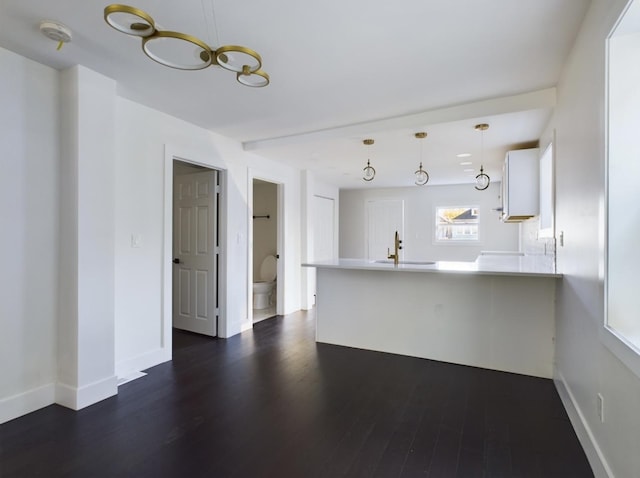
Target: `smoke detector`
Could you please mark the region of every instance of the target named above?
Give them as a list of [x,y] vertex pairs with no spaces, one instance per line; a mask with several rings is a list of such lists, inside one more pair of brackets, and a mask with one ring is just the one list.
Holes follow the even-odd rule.
[[58,42],[58,51],[62,46],[63,44],[71,41],[72,37],[72,33],[70,29],[65,25],[61,23],[54,21],[49,20],[45,20],[40,23],[40,30],[43,35],[52,40]]

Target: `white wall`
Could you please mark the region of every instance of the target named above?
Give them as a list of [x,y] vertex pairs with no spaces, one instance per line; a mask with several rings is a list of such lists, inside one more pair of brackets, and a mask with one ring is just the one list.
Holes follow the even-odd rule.
[[59,230],[58,181],[59,142],[58,137],[58,73],[54,70],[0,48],[0,151],[0,219],[2,223],[0,247],[4,255],[2,267],[0,294],[0,423],[53,402],[56,371],[56,332],[58,293],[58,234]]
[[[481,250],[518,250],[518,224],[506,224],[499,221],[497,212],[491,210],[500,205],[500,183],[492,183],[487,191],[476,191],[472,185],[432,186],[401,188],[342,190],[340,194],[340,256],[347,258],[366,258],[366,201],[374,199],[403,199],[405,211],[403,246],[404,260],[449,260],[474,261]],[[458,206],[478,205],[480,209],[480,241],[475,245],[466,245],[434,244],[435,230],[435,208],[439,206]],[[390,236],[390,246],[394,239]]]
[[[305,170],[300,173],[302,188],[301,200],[302,216],[301,238],[302,248],[302,262],[313,262],[314,244],[315,240],[314,233],[316,226],[314,219],[314,196],[332,199],[334,203],[335,213],[334,217],[333,246],[335,257],[339,257],[340,225],[339,215],[340,201],[340,190],[335,186],[318,180],[311,171]],[[302,293],[301,306],[305,311],[314,307],[316,290],[316,268],[303,268],[301,279],[301,289]]]
[[[253,175],[282,184],[287,198],[284,204],[285,255],[283,259],[284,275],[283,314],[300,309],[300,219],[299,172],[287,166],[259,158],[242,150],[239,143],[123,98],[118,98],[116,105],[117,131],[116,149],[115,302],[116,344],[116,369],[119,376],[169,359],[170,339],[167,335],[169,317],[163,317],[164,305],[163,273],[164,229],[165,146],[183,160],[195,160],[201,165],[225,171],[225,194],[227,226],[225,237],[224,268],[227,272],[226,295],[222,298],[226,322],[220,324],[219,335],[228,337],[252,326],[247,312],[251,297],[250,264],[248,260],[250,196],[249,190]],[[131,248],[131,234],[141,235],[141,248]]]
[[[604,328],[604,293],[603,288],[605,155],[605,40],[627,0],[594,0],[586,17],[575,46],[565,67],[558,87],[556,111],[540,144],[546,144],[556,129],[556,231],[564,231],[564,245],[557,248],[557,265],[564,278],[558,290],[556,312],[556,375],[558,386],[593,465],[597,476],[614,476],[622,478],[639,476],[640,456],[638,449],[640,442],[640,370],[633,371],[623,364],[607,344],[608,334]],[[601,424],[597,412],[597,393],[604,397],[605,421]],[[599,463],[598,452],[605,462],[604,466]]]
[[61,144],[60,179],[61,192],[60,268],[59,272],[60,294],[58,325],[58,350],[56,402],[74,409],[79,409],[116,394],[117,386],[114,370],[114,329],[113,314],[114,292],[114,173],[115,108],[116,86],[115,81],[81,66],[76,66],[61,72],[61,106],[59,115]]

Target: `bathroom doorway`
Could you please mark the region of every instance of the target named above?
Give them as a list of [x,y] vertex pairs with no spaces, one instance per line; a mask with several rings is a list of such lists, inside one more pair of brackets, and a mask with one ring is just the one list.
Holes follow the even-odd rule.
[[279,258],[278,245],[278,231],[281,218],[279,218],[278,189],[280,185],[270,182],[254,178],[252,184],[253,201],[252,208],[252,275],[253,279],[252,290],[252,315],[254,323],[273,317],[277,315],[278,279],[278,262]]

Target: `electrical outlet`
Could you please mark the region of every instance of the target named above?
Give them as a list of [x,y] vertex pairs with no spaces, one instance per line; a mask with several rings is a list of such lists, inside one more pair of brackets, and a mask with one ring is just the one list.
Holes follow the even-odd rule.
[[598,393],[597,396],[597,412],[601,423],[604,423],[604,399],[602,395],[603,394]]

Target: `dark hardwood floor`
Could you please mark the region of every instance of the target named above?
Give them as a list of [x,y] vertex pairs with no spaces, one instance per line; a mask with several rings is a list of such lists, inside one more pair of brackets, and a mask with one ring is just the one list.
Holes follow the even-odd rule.
[[298,313],[261,322],[251,331],[224,341],[181,332],[174,332],[174,361],[150,369],[147,376],[119,387],[119,395],[77,412],[53,405],[0,426],[0,476],[4,477],[341,477],[563,477],[593,477],[591,470],[551,381],[413,358],[314,343],[314,314]]

